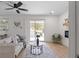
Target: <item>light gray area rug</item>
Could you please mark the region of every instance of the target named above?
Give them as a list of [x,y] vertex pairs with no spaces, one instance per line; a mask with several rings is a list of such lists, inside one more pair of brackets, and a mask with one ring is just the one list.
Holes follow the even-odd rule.
[[51,50],[46,44],[43,44],[43,53],[39,55],[32,55],[30,52],[30,45],[27,46],[27,52],[26,50],[27,54],[25,58],[57,58],[56,54],[53,52]]

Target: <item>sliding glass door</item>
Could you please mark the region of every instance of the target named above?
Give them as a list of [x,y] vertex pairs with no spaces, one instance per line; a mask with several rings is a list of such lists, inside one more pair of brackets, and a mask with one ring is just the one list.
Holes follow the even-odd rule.
[[37,35],[41,36],[39,38],[40,41],[44,41],[44,21],[39,21],[41,20],[37,21],[36,20],[34,21],[30,21],[30,41],[35,41],[36,39],[36,35]]

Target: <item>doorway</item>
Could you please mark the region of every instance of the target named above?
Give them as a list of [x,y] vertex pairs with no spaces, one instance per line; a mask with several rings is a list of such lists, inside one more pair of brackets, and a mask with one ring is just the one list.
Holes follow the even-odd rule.
[[44,21],[42,20],[38,20],[40,21],[33,20],[35,21],[30,21],[30,41],[35,41],[36,39],[36,35],[40,35],[39,39],[40,41],[44,41]]

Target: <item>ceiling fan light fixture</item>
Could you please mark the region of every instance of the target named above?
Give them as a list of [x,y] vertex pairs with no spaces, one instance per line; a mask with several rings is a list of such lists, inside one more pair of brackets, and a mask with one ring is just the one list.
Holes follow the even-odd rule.
[[54,11],[52,9],[51,14],[54,14]]

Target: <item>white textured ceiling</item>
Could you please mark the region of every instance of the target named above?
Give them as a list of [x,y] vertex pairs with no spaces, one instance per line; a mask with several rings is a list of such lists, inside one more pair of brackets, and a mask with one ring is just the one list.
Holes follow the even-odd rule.
[[[28,12],[22,11],[21,10],[21,14],[25,14],[38,15],[50,15],[52,10],[55,12],[51,15],[60,15],[67,11],[68,9],[68,2],[66,1],[22,1],[23,3],[24,4],[20,7],[23,8],[30,10]],[[11,10],[5,10],[6,6],[7,8],[10,7],[5,4],[7,2],[0,2],[0,14],[16,14],[16,13],[15,9]],[[17,1],[16,2],[17,4]]]

